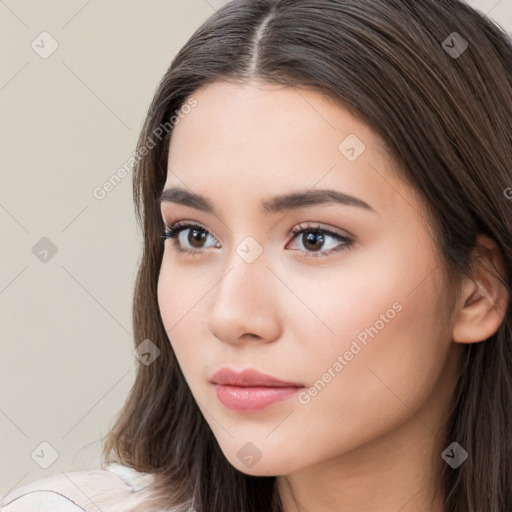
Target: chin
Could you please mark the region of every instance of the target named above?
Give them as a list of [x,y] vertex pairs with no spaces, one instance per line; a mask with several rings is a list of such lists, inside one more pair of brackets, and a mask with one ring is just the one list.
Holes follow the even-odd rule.
[[240,448],[230,449],[228,454],[224,453],[229,463],[239,471],[245,474],[253,476],[273,476],[291,473],[299,469],[298,463],[299,461],[297,456],[293,457],[288,454],[282,449],[276,448],[266,457],[264,451],[257,453],[253,445],[248,442]]

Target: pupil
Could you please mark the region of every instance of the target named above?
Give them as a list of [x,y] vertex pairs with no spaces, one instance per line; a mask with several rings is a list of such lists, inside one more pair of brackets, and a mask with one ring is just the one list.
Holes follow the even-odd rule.
[[319,231],[312,231],[314,232],[305,233],[304,235],[306,238],[306,243],[304,244],[307,249],[308,244],[313,245],[317,242],[317,247],[311,247],[311,249],[315,250],[319,249],[318,243],[319,241],[321,246],[323,243],[323,234],[318,232]]
[[[204,230],[196,229],[191,229],[189,235],[189,241],[191,245],[197,247],[201,247],[201,241],[205,238],[205,234]],[[198,238],[197,239],[196,235],[199,234]]]

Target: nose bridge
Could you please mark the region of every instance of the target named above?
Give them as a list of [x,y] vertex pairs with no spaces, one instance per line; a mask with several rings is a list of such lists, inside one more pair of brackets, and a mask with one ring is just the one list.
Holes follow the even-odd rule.
[[249,333],[256,336],[260,339],[271,339],[275,337],[278,329],[276,298],[273,292],[275,277],[267,267],[268,262],[262,246],[253,237],[248,236],[235,246],[226,261],[224,274],[218,284],[213,306],[207,323],[210,330],[220,339],[228,342],[237,340],[245,334]]
[[219,284],[219,288],[217,296],[217,302],[234,299],[244,304],[254,303],[252,307],[256,307],[256,302],[260,302],[260,295],[264,295],[268,293],[272,274],[267,267],[268,262],[262,245],[253,236],[246,236],[242,241],[235,246],[226,261],[226,271],[223,278]]

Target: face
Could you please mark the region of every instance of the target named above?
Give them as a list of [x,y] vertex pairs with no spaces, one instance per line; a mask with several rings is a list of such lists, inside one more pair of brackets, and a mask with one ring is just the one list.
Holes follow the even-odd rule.
[[[347,454],[403,429],[413,420],[426,431],[414,415],[430,426],[441,422],[450,392],[445,370],[451,355],[451,315],[439,306],[444,292],[439,256],[428,225],[423,204],[408,185],[397,177],[380,137],[338,105],[317,92],[253,82],[242,86],[218,81],[194,93],[198,105],[175,126],[170,145],[166,189],[180,187],[186,194],[169,194],[161,204],[162,220],[180,232],[166,240],[158,286],[158,299],[165,330],[192,393],[228,461],[244,473],[256,475],[283,475]],[[226,367],[236,372],[251,368],[295,386],[280,386],[255,380],[236,386],[210,383],[216,371]],[[187,194],[202,195],[207,202],[192,201]],[[296,193],[295,200],[282,199]]]

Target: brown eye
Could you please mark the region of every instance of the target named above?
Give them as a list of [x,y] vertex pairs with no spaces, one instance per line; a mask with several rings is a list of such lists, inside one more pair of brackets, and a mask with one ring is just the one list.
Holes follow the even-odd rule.
[[[172,227],[167,226],[168,230],[164,232],[162,237],[164,240],[168,239],[172,239],[174,248],[181,253],[188,253],[192,255],[201,253],[207,246],[203,245],[209,236],[214,240],[215,240],[208,230],[196,224],[176,222]],[[216,242],[212,246],[219,247],[218,241]]]
[[[319,226],[299,226],[291,231],[295,235],[292,241],[297,241],[301,252],[304,252],[306,256],[319,257],[327,256],[336,252],[347,249],[353,244],[352,240],[337,233],[335,233]],[[332,243],[334,241],[339,243]]]
[[321,232],[317,231],[310,231],[302,233],[302,242],[304,247],[308,250],[316,251],[321,250],[323,245],[325,242],[325,237]]
[[192,246],[196,248],[202,248],[202,244],[206,238],[206,230],[202,229],[194,229],[190,228],[186,231],[190,231],[187,237],[187,242]]

